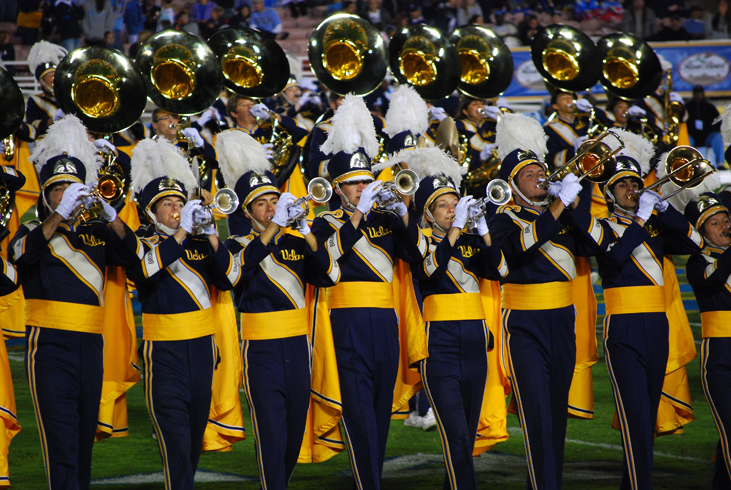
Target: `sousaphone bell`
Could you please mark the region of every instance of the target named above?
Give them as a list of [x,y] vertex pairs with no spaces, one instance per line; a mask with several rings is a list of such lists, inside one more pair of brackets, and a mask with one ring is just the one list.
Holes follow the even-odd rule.
[[514,69],[514,64],[511,52],[502,39],[489,29],[478,25],[464,25],[456,28],[449,37],[451,44],[456,47],[461,65],[461,76],[457,87],[460,92],[471,97],[481,99],[496,97],[506,90],[512,81]]
[[642,98],[655,91],[661,82],[663,74],[659,60],[653,49],[646,43],[637,37],[626,33],[618,32],[602,37],[597,44],[597,56],[601,61],[600,82],[607,91],[626,100],[633,100]]
[[597,83],[600,73],[600,59],[595,45],[586,34],[570,26],[555,24],[543,28],[535,35],[531,47],[531,56],[537,70],[548,84],[565,91],[574,92],[587,90]]

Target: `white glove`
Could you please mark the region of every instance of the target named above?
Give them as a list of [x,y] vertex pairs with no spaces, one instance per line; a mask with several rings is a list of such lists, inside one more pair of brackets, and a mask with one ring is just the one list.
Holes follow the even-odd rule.
[[493,151],[497,146],[497,145],[493,143],[489,143],[485,145],[485,146],[480,152],[480,160],[484,161],[485,160],[492,156]]
[[59,107],[53,117],[53,122],[56,122],[64,117],[65,117],[65,112],[61,109]]
[[668,201],[666,200],[660,200],[655,204],[654,209],[658,211],[660,213],[664,213],[667,209],[669,205]]
[[443,120],[447,117],[447,115],[444,109],[440,107],[436,107],[432,106],[433,107],[429,107],[429,111],[430,117],[437,120],[441,122]]
[[277,203],[276,209],[272,221],[281,227],[286,227],[289,217],[289,209],[291,205],[295,200],[295,197],[290,193],[282,193]]
[[203,147],[205,143],[204,139],[202,137],[197,129],[193,128],[184,128],[181,132],[187,139],[193,143],[194,147],[199,148]]
[[658,203],[660,199],[660,195],[655,192],[651,191],[645,191],[640,195],[638,210],[636,214],[637,217],[645,221],[646,221],[650,218],[655,207]]
[[588,139],[588,136],[579,136],[574,143],[574,151],[576,152],[581,145],[582,144]]
[[79,199],[88,194],[89,190],[86,185],[79,183],[73,183],[67,188],[65,190],[60,202],[55,211],[65,219],[69,219],[73,213],[73,211],[77,208]]
[[311,232],[308,222],[306,218],[300,219],[297,225],[297,231],[303,236],[305,236]]
[[300,106],[304,106],[310,99],[312,96],[312,92],[307,91],[309,92],[304,92],[300,97],[298,101],[299,102]]
[[250,109],[250,113],[254,116],[261,119],[268,120],[271,116],[266,105],[261,103],[255,105]]
[[195,212],[201,209],[200,201],[199,199],[195,199],[187,202],[184,206],[181,212],[180,221],[180,227],[184,229],[188,233],[192,233],[193,229],[193,225],[194,217]]
[[402,202],[400,200],[389,205],[385,208],[388,211],[392,211],[396,213],[400,217],[402,217],[406,215],[408,211],[406,205]]
[[217,112],[214,108],[209,108],[209,109],[205,111],[201,114],[197,120],[197,123],[202,127],[206,125],[209,121],[214,118]]
[[629,116],[634,117],[645,117],[647,112],[643,109],[637,106],[631,106],[628,110],[628,112]]
[[199,228],[203,235],[211,235],[215,234],[215,223],[213,223],[208,226]]
[[102,150],[106,148],[107,149],[111,152],[114,153],[116,149],[116,147],[109,141],[105,139],[101,138],[93,141],[94,146],[99,149]]
[[507,99],[503,97],[499,97],[497,100],[495,105],[499,108],[503,109],[512,110]]
[[262,145],[265,151],[266,157],[267,159],[271,159],[273,156],[273,146],[275,146],[271,143],[263,143]]
[[669,100],[672,102],[676,102],[682,104],[684,104],[683,98],[681,97],[679,93],[675,92],[671,92],[669,95]]
[[561,182],[549,182],[549,186],[547,191],[549,195],[550,195],[555,198],[558,198],[562,187]]
[[502,113],[499,108],[500,107],[492,106],[484,106],[484,109],[486,117],[489,118],[496,120],[502,115]]
[[117,218],[117,213],[115,209],[104,199],[100,199],[102,207],[101,216],[104,220],[111,223]]
[[364,214],[371,210],[375,201],[376,197],[381,190],[382,182],[377,180],[372,182],[362,191],[359,202],[357,206],[357,210]]
[[485,216],[482,216],[477,220],[476,225],[477,232],[480,237],[485,236],[489,231]]
[[322,105],[322,101],[320,97],[316,95],[314,95],[308,100],[312,103],[318,106]]
[[578,180],[577,176],[573,174],[569,174],[561,181],[561,189],[559,192],[559,198],[566,207],[570,206],[574,201],[582,189],[582,185]]
[[577,100],[576,101],[576,106],[579,111],[584,112],[591,112],[591,111],[593,107],[591,103],[588,100],[584,99],[579,99]]
[[0,141],[0,153],[4,153],[5,149],[5,144],[4,140],[2,141]]
[[464,228],[469,214],[469,211],[472,206],[474,200],[472,196],[463,196],[459,201],[455,209],[455,217],[452,226],[459,228]]

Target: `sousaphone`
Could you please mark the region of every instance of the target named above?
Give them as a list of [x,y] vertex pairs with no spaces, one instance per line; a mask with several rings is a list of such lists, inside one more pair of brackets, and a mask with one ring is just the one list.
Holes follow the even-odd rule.
[[438,29],[422,24],[417,24],[402,28],[394,34],[389,45],[389,62],[393,76],[401,83],[411,85],[423,99],[431,101],[442,99],[450,95],[457,87],[460,82],[462,72],[457,49]]
[[147,94],[157,106],[171,113],[181,115],[190,115],[197,114],[209,108],[219,97],[223,83],[222,71],[217,57],[208,45],[201,39],[186,32],[167,29],[150,36],[140,47],[134,61],[143,76]]
[[663,77],[663,73],[659,59],[652,48],[646,43],[637,37],[626,33],[618,32],[602,37],[597,44],[597,55],[601,61],[600,82],[607,91],[626,100],[640,99],[652,93],[659,85]]
[[308,46],[308,56],[311,68],[316,77],[327,89],[340,95],[351,93],[362,96],[373,92],[385,78],[387,70],[387,50],[385,42],[379,31],[374,25],[358,16],[347,14],[337,14],[329,17],[320,23],[311,34]]
[[548,84],[564,91],[573,92],[588,90],[595,85],[599,78],[601,69],[598,51],[591,39],[584,33],[570,26],[555,24],[541,29],[534,38],[531,47],[531,56],[537,70]]
[[460,92],[473,98],[484,99],[495,97],[499,95],[507,89],[512,80],[514,69],[514,64],[511,52],[502,39],[489,29],[478,25],[466,25],[455,28],[448,40],[456,47],[461,65],[461,76],[457,87]]
[[[5,147],[4,160],[9,161],[14,159],[13,133],[20,127],[25,113],[25,103],[21,90],[15,80],[4,68],[0,67],[0,97],[4,103],[4,115],[0,120],[0,139],[4,139]],[[10,233],[6,227],[13,213],[15,197],[15,188],[0,179],[0,242]]]

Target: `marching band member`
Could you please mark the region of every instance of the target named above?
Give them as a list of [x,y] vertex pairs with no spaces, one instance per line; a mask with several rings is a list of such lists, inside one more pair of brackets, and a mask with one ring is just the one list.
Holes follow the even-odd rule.
[[615,96],[610,98],[607,102],[606,106],[606,110],[595,108],[598,115],[603,114],[609,121],[608,127],[622,129],[632,132],[636,134],[641,134],[642,128],[639,119],[645,117],[646,111],[621,98]]
[[502,316],[504,341],[503,364],[510,378],[523,433],[528,463],[528,487],[535,489],[556,489],[561,487],[568,400],[576,356],[575,329],[576,312],[572,297],[572,282],[576,277],[575,255],[587,255],[601,238],[601,225],[588,213],[588,206],[579,207],[577,198],[582,187],[573,174],[567,175],[561,183],[552,183],[549,188],[554,200],[549,203],[547,190],[540,184],[545,180],[546,166],[541,159],[546,153],[545,134],[537,121],[522,115],[504,114],[498,123],[496,140],[501,161],[500,177],[511,185],[515,205],[500,206],[490,222],[492,240],[505,254],[510,273],[502,281]]
[[134,150],[132,161],[132,182],[139,204],[151,220],[148,230],[140,229],[142,247],[137,260],[128,270],[128,278],[134,281],[142,307],[145,394],[162,458],[166,489],[192,489],[211,404],[212,382],[219,352],[213,337],[216,327],[211,285],[220,290],[230,290],[241,270],[216,235],[215,224],[200,222],[200,200],[188,198],[196,185],[196,179],[181,151],[162,137],[156,141],[146,138]]
[[[4,338],[0,335],[0,488],[10,485],[8,465],[8,453],[11,440],[20,429],[20,425],[16,413],[16,407],[11,374]],[[4,258],[0,256],[0,266],[2,270],[0,277],[0,323],[3,333],[12,333],[21,328],[24,317],[20,320],[13,310],[16,305],[23,307],[19,279],[15,267]],[[12,167],[0,166],[0,179],[4,186],[17,191],[24,185],[26,178]],[[5,232],[5,228],[0,225],[0,236]]]
[[439,148],[421,148],[404,155],[409,168],[420,176],[419,187],[415,195],[416,210],[422,214],[422,225],[432,229],[428,254],[422,263],[412,269],[424,299],[423,316],[426,323],[429,357],[421,361],[420,368],[424,389],[432,406],[439,429],[446,468],[444,488],[478,489],[473,460],[473,452],[482,407],[488,368],[487,350],[493,347],[493,339],[485,319],[480,292],[479,277],[496,280],[507,275],[507,266],[499,248],[492,245],[485,216],[474,218],[477,234],[467,233],[467,222],[480,208],[470,196],[459,198],[460,175],[467,171]]
[[42,222],[32,221],[22,225],[11,242],[10,260],[16,265],[27,302],[26,335],[26,368],[39,429],[49,488],[88,489],[90,484],[92,451],[102,388],[103,354],[102,322],[106,264],[125,265],[136,258],[137,241],[132,231],[118,218],[115,209],[100,199],[102,221],[78,222],[77,212],[82,201],[87,203],[88,185],[96,182],[99,165],[95,147],[87,138],[86,130],[76,117],[69,115],[53,125],[43,140],[38,142],[31,157],[36,162],[47,218]]
[[[647,124],[655,135],[662,136],[666,131],[666,127],[669,122],[668,116],[665,105],[666,88],[664,85],[664,79],[667,74],[672,71],[672,64],[659,54],[658,56],[663,73],[663,79],[660,83],[655,91],[647,96],[643,99],[635,101],[635,106],[645,114],[641,113],[636,109],[635,111],[642,116],[647,118]],[[677,104],[681,107],[679,115],[681,122],[685,115],[685,106],[682,97],[676,92],[671,92],[667,94],[669,102]],[[656,148],[656,155],[659,155],[671,149],[674,145],[669,146],[663,142],[659,137]]]
[[686,254],[699,252],[702,239],[684,217],[656,193],[645,190],[637,200],[637,195],[644,186],[642,176],[649,168],[654,151],[652,143],[644,137],[621,130],[616,130],[625,145],[616,158],[616,173],[605,183],[604,190],[611,217],[601,220],[604,235],[603,252],[598,257],[599,273],[602,278],[607,314],[604,321],[604,340],[605,358],[613,388],[624,448],[624,466],[621,488],[643,489],[652,488],[651,474],[656,421],[669,353],[668,332],[663,274],[663,256],[670,253]]
[[716,490],[731,488],[731,452],[729,448],[729,428],[731,424],[731,402],[728,389],[731,364],[729,358],[730,348],[729,317],[731,310],[731,292],[728,287],[731,282],[731,255],[728,251],[731,244],[729,211],[727,206],[731,200],[728,191],[719,194],[704,193],[689,202],[685,209],[685,216],[704,238],[704,248],[701,254],[692,255],[688,260],[686,270],[688,281],[692,287],[698,302],[702,325],[701,366],[701,381],[720,438],[715,453],[715,469],[712,488]]
[[468,155],[469,166],[468,170],[479,168],[482,162],[490,157],[495,147],[495,129],[500,112],[498,107],[485,105],[485,100],[463,95],[460,99],[457,118],[455,122],[459,133],[465,136],[469,142]]
[[42,93],[29,96],[26,109],[25,121],[30,124],[40,121],[44,121],[48,124],[54,119],[59,108],[55,98],[53,83],[57,64],[67,55],[66,49],[55,44],[45,41],[39,41],[32,46],[28,54],[28,66],[41,86]]
[[274,98],[274,111],[279,114],[283,114],[297,121],[299,125],[310,131],[314,128],[315,122],[322,114],[320,107],[321,102],[319,97],[316,93],[309,91],[304,92],[294,76],[290,74],[290,76],[282,92]]
[[251,136],[262,144],[268,143],[272,133],[272,124],[262,124],[270,120],[273,115],[281,126],[292,135],[292,140],[294,144],[298,144],[302,139],[306,137],[308,132],[306,128],[302,127],[296,120],[284,114],[273,113],[269,111],[266,105],[262,103],[257,103],[254,99],[240,95],[236,94],[230,96],[227,102],[226,107],[229,116],[233,119],[236,129],[243,131]]
[[320,286],[333,285],[326,273],[329,267],[338,268],[336,263],[329,264],[327,252],[319,248],[304,215],[295,224],[303,239],[286,232],[291,212],[299,212],[302,208],[293,205],[294,197],[286,192],[281,196],[262,145],[243,132],[232,130],[219,133],[216,144],[225,180],[230,182],[252,222],[252,233],[247,236],[232,236],[225,243],[241,272],[241,278],[235,286],[235,296],[238,309],[242,312],[241,327],[244,386],[251,413],[261,485],[265,489],[285,489],[292,475],[301,449],[310,399],[310,359],[308,307],[304,288],[308,282]]
[[560,167],[570,160],[574,155],[577,149],[587,138],[589,112],[592,107],[591,103],[585,99],[576,100],[576,93],[568,92],[554,88],[551,98],[551,106],[555,112],[553,117],[549,118],[543,128],[548,137],[547,144],[548,152],[546,158],[546,162],[550,171]]
[[[339,267],[338,283],[326,291],[342,401],[342,417],[346,443],[357,488],[374,489],[379,488],[391,415],[400,354],[398,318],[394,310],[395,301],[392,283],[396,258],[411,261],[421,260],[426,252],[426,241],[407,208],[408,201],[391,205],[390,210],[373,209],[382,183],[374,180],[369,156],[377,152],[377,143],[371,118],[362,98],[348,94],[333,120],[333,127],[321,149],[333,155],[328,164],[328,171],[341,202],[341,208],[323,213],[314,220],[312,230],[319,247],[323,247]],[[419,328],[423,336],[423,325],[411,327]],[[422,357],[417,356],[409,361],[415,362]]]

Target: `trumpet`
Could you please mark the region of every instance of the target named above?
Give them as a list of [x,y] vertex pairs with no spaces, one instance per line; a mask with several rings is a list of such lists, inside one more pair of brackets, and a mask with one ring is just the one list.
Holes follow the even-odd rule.
[[[213,198],[213,202],[208,205],[201,206],[202,210],[196,211],[195,218],[195,223],[196,227],[204,228],[211,226],[215,223],[215,219],[214,210],[224,214],[231,214],[239,207],[239,199],[237,195],[232,189],[226,188],[222,188],[217,191]],[[176,213],[178,220],[179,218],[179,213]]]
[[377,208],[383,210],[393,204],[403,201],[402,195],[412,195],[417,191],[419,184],[419,179],[417,175],[413,170],[408,169],[404,169],[399,171],[393,179],[384,183],[382,187],[382,191],[387,191],[390,196],[386,198],[382,197],[382,192],[377,195]]
[[470,229],[474,228],[478,220],[485,216],[487,211],[487,204],[491,203],[497,206],[503,205],[509,202],[512,197],[512,192],[509,184],[505,180],[499,179],[493,179],[487,184],[485,192],[487,197],[478,199],[472,204],[471,209],[479,207],[481,211],[471,216],[467,216],[466,225]]
[[100,176],[96,184],[90,189],[89,193],[81,198],[81,204],[77,210],[72,216],[73,219],[78,219],[86,223],[99,217],[103,209],[102,200],[110,203],[120,198],[124,193],[124,185],[120,179],[114,174],[105,174]]
[[[607,130],[602,133],[595,139],[587,140],[578,148],[577,153],[571,160],[553,172],[539,185],[546,190],[551,183],[562,179],[569,173],[575,173],[580,181],[587,177],[591,182],[600,183],[609,179],[615,166],[607,164],[614,160],[614,156],[625,147],[624,141],[613,131]],[[603,140],[610,135],[613,136],[620,145],[613,151]]]
[[[307,196],[301,197],[294,201],[288,209],[289,216],[287,222],[287,226],[294,226],[297,222],[306,217],[309,213],[309,200],[318,204],[323,204],[331,199],[333,192],[332,185],[325,178],[317,177],[310,180],[307,188],[308,192]],[[291,214],[294,210],[297,214]]]

